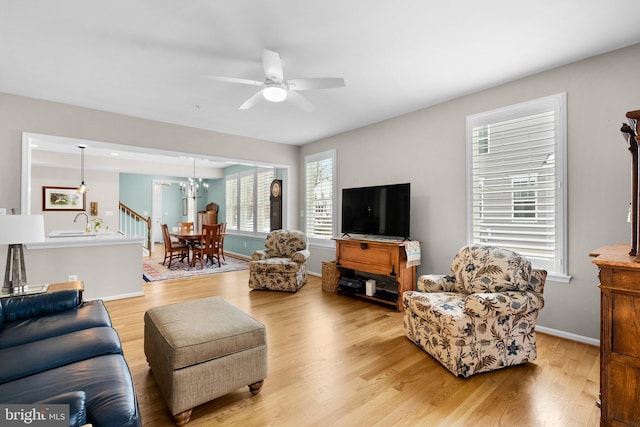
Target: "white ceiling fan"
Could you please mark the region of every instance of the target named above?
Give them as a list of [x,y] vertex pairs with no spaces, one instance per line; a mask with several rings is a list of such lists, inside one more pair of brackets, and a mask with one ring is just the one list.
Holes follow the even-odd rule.
[[343,78],[308,78],[284,80],[282,62],[278,53],[267,49],[263,49],[262,59],[265,76],[265,81],[260,81],[240,78],[216,76],[209,76],[210,78],[221,81],[258,86],[263,86],[260,90],[244,102],[238,109],[245,110],[250,108],[263,98],[272,102],[281,102],[286,99],[301,109],[308,112],[312,111],[314,108],[313,104],[305,97],[297,91],[301,91],[344,87],[345,83]]

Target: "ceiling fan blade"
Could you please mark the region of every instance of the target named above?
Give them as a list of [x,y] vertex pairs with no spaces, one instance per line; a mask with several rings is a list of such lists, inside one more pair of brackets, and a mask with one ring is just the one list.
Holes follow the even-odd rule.
[[265,74],[268,79],[279,83],[283,81],[283,69],[281,59],[278,53],[267,49],[263,49],[263,66]]
[[286,82],[289,88],[289,89],[301,91],[308,90],[323,89],[345,87],[345,82],[343,78],[304,78],[302,79],[293,79]]
[[245,110],[249,109],[255,105],[262,99],[264,98],[262,94],[262,89],[255,94],[253,95],[242,104],[239,108],[241,110]]
[[294,105],[306,112],[310,112],[314,110],[315,106],[304,96],[294,91],[288,91],[287,99],[291,101]]
[[211,79],[226,82],[254,85],[263,85],[263,82],[258,81],[254,80],[239,78],[230,77],[218,76],[205,76]]

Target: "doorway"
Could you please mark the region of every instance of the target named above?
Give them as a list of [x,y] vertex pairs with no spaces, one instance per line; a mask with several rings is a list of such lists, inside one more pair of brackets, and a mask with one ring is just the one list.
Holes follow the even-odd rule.
[[163,242],[161,224],[167,224],[169,228],[176,226],[178,222],[185,221],[189,213],[184,211],[184,204],[185,200],[182,196],[180,189],[180,181],[153,180],[152,210],[152,242],[158,243]]

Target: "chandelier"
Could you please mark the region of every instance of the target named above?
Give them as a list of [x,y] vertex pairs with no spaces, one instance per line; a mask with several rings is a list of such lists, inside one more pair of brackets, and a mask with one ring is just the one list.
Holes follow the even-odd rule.
[[196,199],[203,197],[207,193],[209,184],[207,182],[203,182],[202,178],[196,178],[195,167],[196,160],[194,158],[193,163],[193,177],[189,177],[187,182],[180,182],[180,187],[183,197],[192,198]]

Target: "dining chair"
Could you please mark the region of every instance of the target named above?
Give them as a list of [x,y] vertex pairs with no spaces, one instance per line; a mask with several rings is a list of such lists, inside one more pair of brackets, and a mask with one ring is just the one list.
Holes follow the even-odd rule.
[[221,224],[220,222],[221,228],[218,247],[219,247],[219,256],[221,256],[226,263],[226,259],[224,253],[224,241],[226,234],[226,230],[227,224],[226,222],[222,222]]
[[168,226],[165,224],[161,224],[163,236],[164,244],[164,253],[165,251],[164,259],[162,264],[165,265],[168,257],[169,261],[168,267],[170,268],[172,260],[175,258],[180,258],[181,261],[189,257],[189,248],[187,244],[178,242],[173,242],[169,233]]
[[[178,228],[179,232],[184,233],[189,233],[193,232],[194,224],[193,222],[178,222]],[[191,244],[187,240],[178,238],[180,239],[177,240],[182,244],[189,246]]]
[[193,231],[194,223],[192,222],[178,222],[178,227],[181,232],[191,233]]
[[205,257],[213,263],[214,257],[217,261],[219,267],[221,267],[220,254],[219,256],[220,247],[219,242],[221,230],[221,224],[208,225],[204,224],[203,227],[199,243],[196,244],[193,250],[193,257],[191,261],[191,265],[195,265],[196,260],[200,260],[200,268],[203,269],[205,262]]

